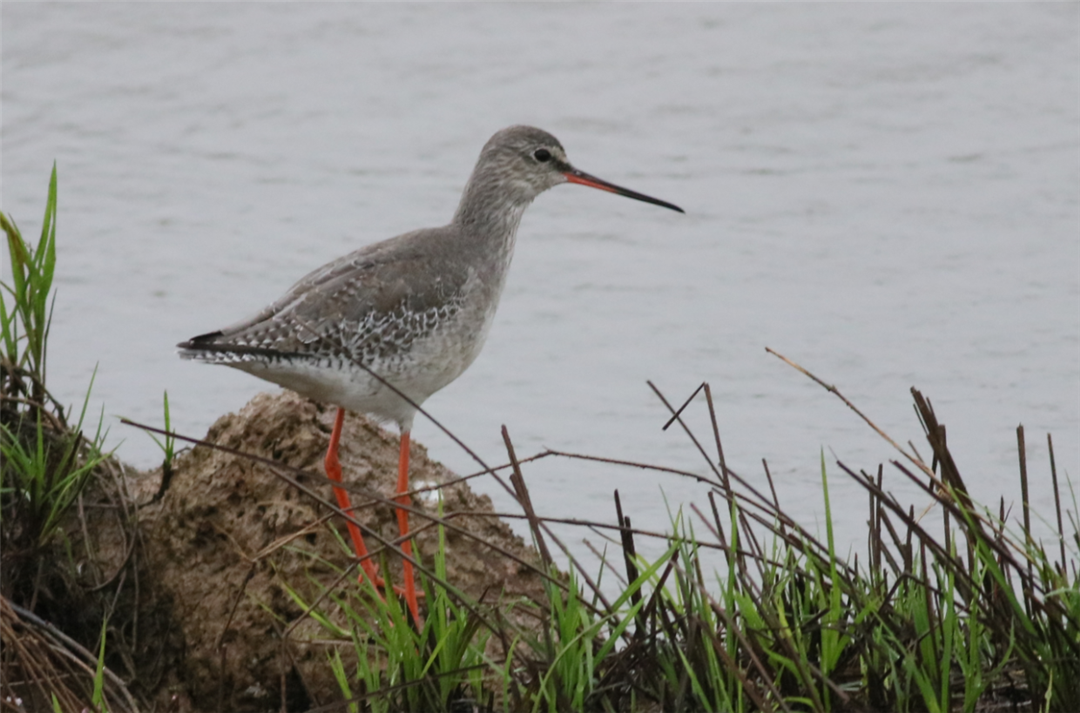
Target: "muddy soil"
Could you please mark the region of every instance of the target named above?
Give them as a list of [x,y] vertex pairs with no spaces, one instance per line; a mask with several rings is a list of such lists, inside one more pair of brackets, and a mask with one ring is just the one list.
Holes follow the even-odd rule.
[[[335,501],[321,470],[335,411],[288,392],[258,395],[238,413],[224,416],[210,429],[205,440],[272,461],[276,466],[202,446],[180,454],[164,497],[152,503],[162,472],[143,473],[128,482],[138,507],[139,593],[123,595],[143,618],[135,671],[144,665],[155,673],[142,681],[143,694],[155,701],[158,710],[203,711],[274,711],[299,710],[331,703],[342,698],[326,658],[335,645],[346,659],[352,656],[352,647],[318,625],[289,594],[290,589],[310,603],[326,588],[357,593],[356,575],[340,576],[353,561],[343,523],[324,506],[275,473],[284,471],[329,502]],[[358,519],[390,541],[399,535],[393,507],[363,495],[394,496],[399,439],[362,416],[347,415],[340,453],[346,481],[359,486],[352,496]],[[542,602],[542,584],[533,570],[463,534],[447,531],[448,580],[474,598],[520,596]],[[445,514],[459,513],[452,523],[532,564],[537,554],[491,513],[491,501],[459,482],[440,489]],[[411,444],[411,484],[443,484],[457,476],[428,458],[423,445]],[[97,546],[107,560],[127,557],[123,538],[110,538],[103,527]],[[416,537],[420,555],[428,565],[437,543],[437,529],[428,527]],[[347,624],[344,614],[328,598],[319,608],[335,623]],[[400,582],[400,562],[388,554],[385,574]],[[438,497],[417,497],[414,505],[434,513]],[[423,525],[423,517],[412,516],[413,530]]]

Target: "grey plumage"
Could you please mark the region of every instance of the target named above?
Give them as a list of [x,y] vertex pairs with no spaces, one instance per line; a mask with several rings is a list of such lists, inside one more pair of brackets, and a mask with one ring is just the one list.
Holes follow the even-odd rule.
[[568,163],[562,145],[551,135],[534,127],[516,126],[497,132],[484,146],[450,225],[419,230],[360,248],[307,274],[281,298],[252,318],[178,344],[182,358],[235,367],[318,400],[397,421],[404,430],[410,429],[415,409],[358,365],[374,371],[419,404],[462,373],[478,355],[493,319],[513,252],[516,233],[525,208],[543,191],[569,180],[677,210],[675,206],[620,188],[576,170]]

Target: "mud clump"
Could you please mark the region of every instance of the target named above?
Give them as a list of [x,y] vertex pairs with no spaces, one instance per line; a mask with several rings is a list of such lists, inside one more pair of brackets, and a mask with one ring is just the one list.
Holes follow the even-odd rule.
[[[340,576],[353,561],[343,523],[326,507],[273,471],[287,472],[301,485],[333,503],[332,491],[323,477],[322,465],[335,411],[288,392],[256,397],[238,413],[222,416],[205,437],[208,442],[270,461],[265,462],[217,449],[197,447],[175,459],[170,485],[160,499],[139,509],[139,529],[145,541],[145,587],[152,590],[160,615],[169,619],[170,649],[159,654],[167,669],[153,698],[173,709],[246,711],[303,710],[342,698],[327,660],[332,637],[311,618],[289,592],[310,603],[326,588],[356,587],[355,575]],[[519,595],[541,601],[542,585],[534,571],[479,541],[489,542],[527,562],[537,563],[536,553],[494,516],[490,499],[474,494],[465,483],[457,482],[440,489],[445,516],[460,512],[451,522],[476,537],[446,530],[447,580],[474,598]],[[390,541],[399,536],[393,505],[364,497],[364,493],[393,498],[400,440],[363,417],[349,413],[341,441],[340,457],[346,482],[360,487],[351,493],[357,519]],[[442,484],[455,480],[455,474],[428,458],[423,446],[411,444],[411,484]],[[437,549],[437,528],[423,528],[423,516],[411,516],[421,558]],[[160,483],[161,470],[140,477],[135,488],[137,501],[148,502]],[[318,609],[339,625],[347,621],[329,598]],[[401,583],[400,560],[387,553],[388,570],[381,574]],[[434,514],[437,499],[417,497],[413,505]],[[351,644],[339,647],[343,658],[352,654]],[[368,537],[369,549],[379,543]]]

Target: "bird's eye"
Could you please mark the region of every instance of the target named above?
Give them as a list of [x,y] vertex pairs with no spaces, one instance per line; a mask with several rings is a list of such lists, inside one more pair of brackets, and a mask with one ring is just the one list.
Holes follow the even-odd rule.
[[534,152],[533,156],[537,161],[542,162],[546,162],[552,158],[551,152],[544,148],[539,148]]

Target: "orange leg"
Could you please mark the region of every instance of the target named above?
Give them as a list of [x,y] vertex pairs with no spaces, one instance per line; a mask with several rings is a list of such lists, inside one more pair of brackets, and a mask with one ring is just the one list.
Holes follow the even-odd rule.
[[[345,410],[340,407],[337,412],[328,450],[324,463],[327,475],[332,481],[342,482],[342,471],[338,456],[338,448],[344,420]],[[349,519],[346,523],[357,556],[360,560],[365,573],[376,587],[384,586],[384,582],[378,574],[376,567],[370,558],[359,527]],[[348,492],[341,488],[334,486],[333,491],[336,497],[339,508],[347,513],[352,514],[352,507]]]
[[[412,502],[407,494],[409,490],[409,453],[410,431],[404,429],[401,434],[401,442],[399,460],[399,470],[397,488],[398,495],[394,500],[399,504],[407,506]],[[418,611],[418,604],[412,562],[403,558],[403,572],[406,602],[417,626],[422,627]],[[408,511],[399,507],[396,511],[400,534],[405,537],[409,532]],[[411,557],[413,552],[411,540],[407,539],[401,542],[401,549],[407,556]]]

